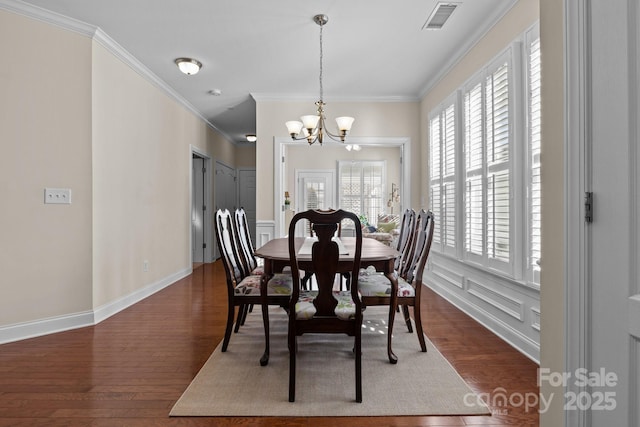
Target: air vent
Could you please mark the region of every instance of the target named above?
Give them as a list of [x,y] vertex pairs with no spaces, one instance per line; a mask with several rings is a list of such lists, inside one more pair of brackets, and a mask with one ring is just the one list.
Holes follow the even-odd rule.
[[422,29],[441,29],[455,10],[461,3],[439,2],[425,23]]

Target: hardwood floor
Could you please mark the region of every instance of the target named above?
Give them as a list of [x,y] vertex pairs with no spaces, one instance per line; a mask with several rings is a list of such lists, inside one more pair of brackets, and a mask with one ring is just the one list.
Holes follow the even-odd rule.
[[[226,314],[226,296],[222,263],[202,265],[186,278],[95,326],[7,344],[0,346],[0,426],[295,426],[324,427],[341,425],[350,427],[391,426],[538,426],[538,406],[526,409],[518,397],[538,397],[537,365],[525,357],[430,290],[423,293],[423,320],[425,333],[475,391],[489,396],[493,414],[489,416],[471,416],[324,418],[169,418],[167,414],[222,338]],[[499,399],[502,394],[511,397],[511,406]]]

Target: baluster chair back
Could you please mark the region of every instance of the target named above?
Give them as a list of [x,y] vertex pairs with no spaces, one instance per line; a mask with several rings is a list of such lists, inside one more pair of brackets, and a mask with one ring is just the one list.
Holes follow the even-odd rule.
[[[355,214],[341,210],[329,211],[310,210],[294,215],[289,228],[289,254],[291,262],[291,271],[294,283],[289,308],[289,330],[288,339],[290,358],[289,401],[295,401],[295,388],[297,336],[307,333],[343,333],[354,337],[355,370],[356,384],[356,402],[362,402],[361,338],[362,318],[362,305],[358,292],[358,273],[360,266],[362,247],[362,232],[359,219]],[[341,259],[340,246],[335,235],[341,222],[346,219],[353,221],[356,230],[355,247],[352,262]],[[307,220],[312,224],[317,241],[312,244],[310,261],[308,255],[298,254],[294,232],[297,221]],[[310,271],[315,272],[318,288],[311,291],[301,290],[301,271]],[[340,291],[334,290],[336,274],[349,272],[352,278],[350,291]]]

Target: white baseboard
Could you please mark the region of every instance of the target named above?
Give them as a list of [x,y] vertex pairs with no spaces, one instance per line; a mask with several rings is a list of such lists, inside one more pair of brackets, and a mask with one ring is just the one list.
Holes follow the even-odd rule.
[[36,320],[36,321],[27,322],[0,327],[0,344],[8,343],[69,330],[94,325],[94,314],[91,310],[77,313]]
[[89,311],[70,314],[0,327],[0,344],[8,343],[64,331],[95,325],[174,283],[190,274],[192,269],[188,268],[177,272],[130,294]]
[[94,324],[97,324],[110,317],[144,299],[172,284],[192,273],[192,268],[188,268],[177,272],[158,281],[118,299],[110,302],[94,309]]

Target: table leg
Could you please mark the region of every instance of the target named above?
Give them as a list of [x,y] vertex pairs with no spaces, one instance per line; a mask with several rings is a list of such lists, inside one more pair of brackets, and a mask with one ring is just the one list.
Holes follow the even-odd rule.
[[392,338],[394,322],[398,304],[398,300],[397,296],[398,292],[398,283],[397,274],[394,272],[388,272],[384,274],[391,281],[391,292],[389,309],[388,332],[388,350],[388,357],[391,364],[395,364],[398,362],[398,358],[393,351],[392,346]]
[[269,319],[267,297],[267,284],[270,279],[272,275],[265,272],[261,279],[260,290],[262,303],[261,304],[262,313],[264,330],[265,334],[265,349],[260,361],[260,366],[266,366],[269,361],[270,348]]

